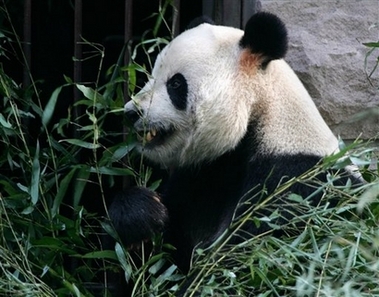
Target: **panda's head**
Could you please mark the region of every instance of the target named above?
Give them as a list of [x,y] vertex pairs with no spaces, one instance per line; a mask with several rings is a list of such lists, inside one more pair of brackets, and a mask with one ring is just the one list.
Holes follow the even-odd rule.
[[[270,97],[275,87],[272,78],[276,72],[282,72],[280,67],[269,71],[270,65],[285,55],[287,48],[287,34],[284,24],[274,15],[262,12],[254,15],[248,22],[244,31],[230,27],[218,26],[205,23],[184,32],[178,36],[164,48],[157,58],[151,77],[144,87],[125,107],[126,115],[132,120],[135,129],[140,136],[141,142],[140,150],[147,158],[164,166],[177,166],[209,161],[235,148],[244,136],[253,117],[260,117],[265,113],[264,109],[268,103],[264,98]],[[286,89],[294,89],[293,84]]]

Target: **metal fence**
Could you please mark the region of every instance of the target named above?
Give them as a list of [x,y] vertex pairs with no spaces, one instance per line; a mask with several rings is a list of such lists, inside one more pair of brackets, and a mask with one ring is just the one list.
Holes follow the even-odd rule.
[[[251,15],[260,9],[260,0],[197,0],[191,1],[191,5],[198,6],[202,14],[209,16],[218,24],[220,24],[242,28]],[[72,56],[75,57],[72,67],[73,73],[69,74],[76,83],[82,81],[83,71],[83,65],[82,61],[83,53],[82,39],[83,33],[83,25],[86,21],[84,17],[89,13],[84,7],[85,0],[75,0],[73,3],[73,25]],[[26,86],[30,85],[30,71],[33,67],[33,62],[32,49],[43,45],[37,44],[32,38],[33,26],[35,19],[32,0],[24,0],[23,31],[23,49],[26,61],[23,71],[23,85]],[[119,9],[124,11],[124,19],[119,21],[121,26],[123,26],[123,39],[126,43],[133,38],[134,31],[133,24],[133,7],[139,0],[125,0]],[[188,13],[184,4],[189,2],[178,0],[172,0],[173,12],[171,20],[172,20],[173,35],[177,35],[180,31],[180,19]],[[74,100],[78,99],[80,95],[77,90],[74,93]],[[123,63],[127,64],[129,60],[127,52]],[[113,1],[106,5],[117,5]],[[159,0],[155,0],[148,3],[152,4]]]

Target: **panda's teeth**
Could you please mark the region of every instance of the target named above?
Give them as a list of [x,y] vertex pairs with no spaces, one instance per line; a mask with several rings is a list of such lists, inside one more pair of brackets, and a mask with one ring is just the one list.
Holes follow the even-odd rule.
[[150,142],[153,138],[152,134],[150,131],[146,133],[146,137],[145,138],[147,142]]
[[147,132],[145,138],[147,142],[149,142],[157,135],[157,131],[154,129],[150,130],[152,131]]

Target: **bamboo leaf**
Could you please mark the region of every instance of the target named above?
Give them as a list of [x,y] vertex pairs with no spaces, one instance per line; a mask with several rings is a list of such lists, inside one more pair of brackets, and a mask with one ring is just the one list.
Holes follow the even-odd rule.
[[73,168],[62,180],[60,184],[56,195],[53,204],[53,206],[51,210],[51,214],[53,218],[56,216],[59,211],[60,206],[64,197],[65,196],[69,185],[77,169],[75,168]]
[[11,129],[12,127],[12,125],[4,118],[3,114],[0,113],[0,124],[5,128]]
[[103,250],[102,251],[98,251],[90,252],[84,255],[80,255],[78,256],[82,258],[93,259],[108,259],[117,260],[118,258],[114,250]]
[[77,88],[83,93],[84,97],[92,101],[100,101],[104,102],[104,100],[103,96],[93,89],[89,87],[87,87],[83,85],[77,84]]
[[98,173],[106,175],[110,175],[125,176],[131,175],[134,176],[134,174],[132,170],[125,168],[104,167],[100,167],[96,168],[95,167],[91,167],[90,170],[91,173]]
[[134,143],[128,146],[124,146],[120,147],[113,153],[112,160],[114,162],[116,162],[120,160],[125,156],[135,147],[136,143]]
[[109,165],[114,162],[118,162],[124,157],[132,150],[136,147],[136,142],[132,142],[128,141],[129,142],[124,142],[117,145],[118,146],[111,147],[104,151],[103,155],[99,163],[100,167],[101,166]]
[[84,190],[86,185],[87,185],[87,181],[89,177],[90,173],[87,166],[82,168],[80,168],[74,181],[74,186],[73,186],[75,190],[73,196],[73,206],[76,210],[76,208],[79,204]]
[[76,86],[83,94],[87,99],[94,100],[95,96],[95,91],[91,88],[84,86],[85,85],[76,84]]
[[46,127],[50,121],[54,112],[56,105],[58,97],[62,89],[62,86],[61,86],[57,88],[56,88],[52,94],[50,98],[43,111],[42,116],[42,123],[43,127]]
[[88,149],[96,149],[100,147],[100,144],[96,144],[87,142],[77,139],[65,139],[60,141],[61,142],[67,142],[74,145]]
[[39,141],[37,141],[36,150],[32,165],[32,169],[31,184],[30,190],[31,200],[34,206],[38,201],[39,197],[39,191],[40,175],[40,171],[39,154],[40,150]]
[[102,227],[105,231],[108,234],[117,241],[119,241],[119,237],[117,233],[110,222],[102,221],[100,223]]
[[125,280],[128,282],[130,279],[132,275],[133,271],[132,267],[131,267],[126,258],[125,252],[119,243],[116,243],[115,250],[118,260],[120,263],[124,271],[125,275]]
[[368,47],[379,47],[379,42],[369,42],[368,43],[364,43],[362,44]]

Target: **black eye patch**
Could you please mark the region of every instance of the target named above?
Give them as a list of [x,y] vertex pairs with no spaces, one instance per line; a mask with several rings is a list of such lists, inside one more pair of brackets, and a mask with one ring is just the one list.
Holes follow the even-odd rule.
[[177,73],[171,77],[166,83],[167,91],[169,95],[170,99],[175,107],[180,110],[185,110],[187,106],[188,87],[187,82],[184,76],[180,73]]

